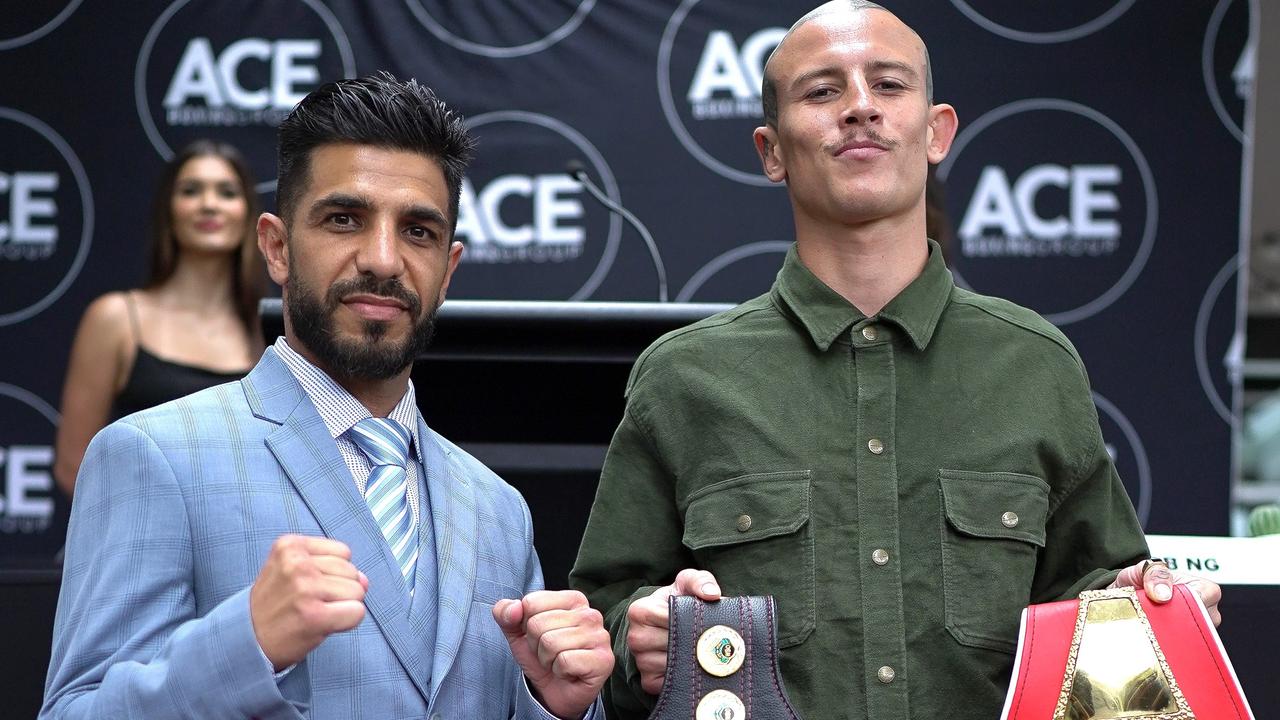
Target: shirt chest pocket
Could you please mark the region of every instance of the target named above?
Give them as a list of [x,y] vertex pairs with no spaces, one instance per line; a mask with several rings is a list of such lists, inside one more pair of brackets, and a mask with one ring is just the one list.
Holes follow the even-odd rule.
[[1049,486],[1038,477],[1014,473],[984,473],[942,469],[939,473],[944,512],[941,533],[944,583],[945,622],[948,631],[961,644],[1009,652],[1015,650],[1020,614],[1029,601],[1039,550],[1045,546]]
[[689,497],[684,514],[683,544],[692,551],[699,567],[713,572],[726,595],[773,595],[778,607],[779,627],[777,637],[779,648],[800,644],[814,628],[815,604],[813,541],[810,525],[810,470],[800,470],[743,475],[701,488]]

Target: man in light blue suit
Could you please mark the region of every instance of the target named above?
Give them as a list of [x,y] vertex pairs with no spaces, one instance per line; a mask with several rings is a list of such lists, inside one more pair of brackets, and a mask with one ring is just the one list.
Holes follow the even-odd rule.
[[279,217],[265,213],[258,222],[259,241],[273,279],[284,287],[285,332],[247,377],[126,418],[103,430],[90,445],[77,483],[42,718],[601,718],[597,696],[614,663],[603,621],[578,592],[544,592],[527,509],[519,495],[477,461],[427,427],[418,412],[410,374],[412,362],[429,340],[432,322],[463,249],[453,238],[461,180],[473,144],[459,119],[428,88],[385,75],[328,84],[306,97],[280,127]]

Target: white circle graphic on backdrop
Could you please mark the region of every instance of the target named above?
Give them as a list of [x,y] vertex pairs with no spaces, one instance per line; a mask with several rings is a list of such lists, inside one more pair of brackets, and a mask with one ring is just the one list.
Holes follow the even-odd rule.
[[1135,4],[1135,0],[1120,0],[1108,10],[1075,26],[1053,31],[1030,31],[1013,28],[1001,23],[995,22],[969,4],[975,0],[952,0],[953,5],[968,18],[991,33],[1011,40],[1035,44],[1051,44],[1071,41],[1085,37],[1106,27],[1122,15]]
[[[174,157],[174,151],[155,123],[147,94],[147,73],[151,55],[157,40],[174,15],[193,0],[175,0],[157,19],[150,28],[140,49],[134,76],[135,104],[144,130],[153,147],[163,160],[168,161]],[[345,77],[354,77],[356,73],[354,53],[346,33],[332,12],[318,0],[296,0],[316,14],[330,34],[338,50]],[[256,189],[260,194],[275,190],[276,180],[258,182]]]
[[1137,471],[1138,497],[1133,499],[1140,526],[1146,527],[1149,519],[1152,497],[1152,480],[1149,462],[1146,450],[1134,426],[1114,404],[1096,392],[1091,393],[1096,406],[1102,413],[1119,428],[1133,455]]
[[[549,130],[559,135],[581,151],[596,173],[606,195],[615,203],[621,205],[620,192],[615,176],[600,152],[587,138],[574,128],[559,120],[545,115],[524,111],[509,110],[490,112],[468,119],[467,128],[473,131],[486,125],[505,122],[527,123]],[[617,252],[622,230],[621,218],[615,213],[607,210],[609,218],[609,227],[604,248],[596,266],[584,283],[566,299],[572,301],[585,300],[591,296],[603,281],[612,267]]]
[[506,58],[519,57],[537,53],[550,47],[576,31],[596,4],[596,0],[582,0],[570,18],[562,25],[544,37],[534,41],[512,46],[497,46],[478,42],[460,37],[446,28],[429,13],[421,4],[419,0],[405,0],[407,6],[420,23],[437,38],[455,48],[470,53],[495,58]]
[[0,382],[0,396],[11,398],[27,405],[45,418],[56,428],[60,421],[58,412],[48,403],[32,392],[11,384]]
[[714,258],[693,274],[676,296],[675,302],[689,302],[705,283],[727,267],[746,258],[767,254],[785,254],[793,243],[786,241],[760,241],[734,248]]
[[64,22],[81,4],[83,0],[72,0],[52,18],[34,30],[12,38],[0,39],[0,51],[16,48],[38,40],[54,30]]
[[[1202,47],[1202,73],[1211,104],[1216,114],[1227,129],[1239,140],[1243,142],[1244,134],[1241,122],[1235,119],[1225,106],[1217,78],[1217,70],[1215,66],[1215,56],[1224,18],[1228,10],[1237,0],[1220,0],[1210,17]],[[1249,27],[1248,37],[1239,59],[1241,65],[1247,65],[1239,69],[1251,76],[1247,79],[1251,81],[1256,77],[1257,41],[1259,24],[1257,4],[1252,0],[1248,1]]]
[[1195,358],[1198,377],[1202,388],[1217,414],[1228,424],[1234,426],[1236,422],[1228,403],[1220,394],[1214,381],[1208,354],[1208,334],[1213,310],[1222,297],[1222,293],[1229,281],[1238,276],[1240,260],[1238,255],[1232,257],[1215,276],[1211,282],[1199,306],[1194,331]]
[[699,144],[684,124],[676,108],[671,86],[670,69],[672,52],[676,36],[687,16],[700,0],[684,0],[670,18],[660,41],[657,68],[657,80],[661,107],[669,125],[679,141],[696,160],[718,175],[744,184],[763,187],[781,186],[783,183],[775,183],[761,173],[746,172],[732,166],[715,157]]
[[75,280],[87,259],[93,235],[94,209],[88,177],[79,159],[66,141],[45,123],[25,113],[13,109],[0,107],[0,119],[16,122],[38,133],[53,146],[69,167],[77,183],[82,209],[82,231],[79,246],[73,259],[60,281],[46,294],[23,309],[0,315],[0,327],[23,321],[41,312],[60,298]]
[[[1132,137],[1117,123],[1097,110],[1072,101],[1048,98],[1035,98],[1016,101],[996,108],[984,114],[962,131],[955,140],[948,156],[937,168],[937,178],[943,183],[969,143],[995,123],[1025,112],[1048,110],[1072,114],[1096,123],[1113,135],[1128,152],[1139,172],[1143,185],[1146,207],[1143,230],[1138,248],[1128,266],[1118,280],[1099,296],[1072,309],[1054,313],[1044,313],[1045,319],[1056,325],[1064,325],[1090,317],[1104,310],[1124,294],[1144,269],[1155,242],[1158,217],[1156,185],[1150,165]],[[953,270],[956,281],[963,286],[970,287],[957,270]],[[972,288],[980,292],[982,288]]]

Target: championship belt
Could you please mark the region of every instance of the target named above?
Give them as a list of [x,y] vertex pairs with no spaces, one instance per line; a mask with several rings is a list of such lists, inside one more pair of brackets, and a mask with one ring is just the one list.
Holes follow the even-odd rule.
[[1001,720],[1253,720],[1253,716],[1228,657],[1199,597],[1186,585],[1173,585],[1173,597],[1168,603],[1156,604],[1132,587],[1084,592],[1075,600],[1028,606],[1022,614],[1018,652]]
[[668,599],[670,616],[667,666],[662,690],[649,720],[801,720],[787,699],[778,666],[777,657],[775,605],[772,596],[726,597],[714,602],[705,602],[693,596],[673,596]]

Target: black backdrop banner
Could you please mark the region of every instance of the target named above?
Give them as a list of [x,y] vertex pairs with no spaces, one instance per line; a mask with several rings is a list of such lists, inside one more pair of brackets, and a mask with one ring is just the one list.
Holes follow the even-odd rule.
[[[761,122],[758,91],[763,62],[787,28],[811,3],[773,0],[387,0],[375,3],[352,0],[43,0],[9,3],[0,15],[0,379],[0,565],[45,565],[62,544],[67,507],[52,485],[52,446],[67,355],[79,316],[93,297],[140,283],[144,273],[146,208],[162,164],[185,141],[210,135],[239,145],[252,161],[267,207],[274,203],[274,126],[299,98],[325,80],[385,70],[422,80],[467,116],[481,146],[463,193],[458,234],[468,247],[450,295],[463,299],[655,300],[658,281],[643,243],[569,177],[566,162],[577,159],[607,194],[639,215],[656,237],[675,301],[741,301],[768,288],[792,236],[786,191],[761,176],[749,134]],[[885,0],[930,43],[937,97],[957,107],[962,128],[949,158],[938,169],[953,230],[950,254],[961,284],[1033,307],[1059,325],[1079,348],[1090,370],[1103,431],[1146,528],[1157,533],[1223,534],[1227,531],[1233,407],[1239,392],[1225,363],[1241,324],[1236,284],[1241,232],[1242,161],[1257,9],[1249,0],[1018,2],[1010,0]]]

